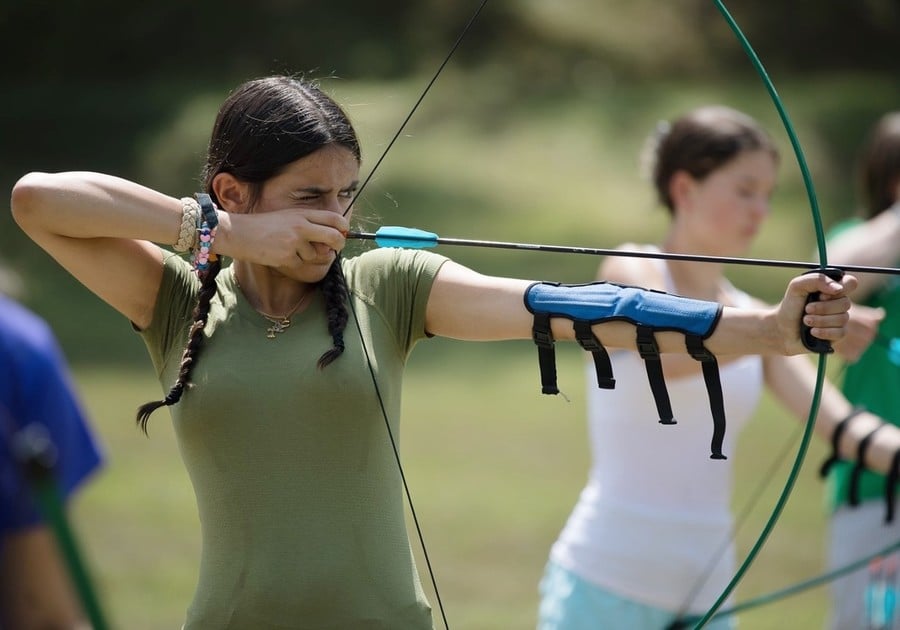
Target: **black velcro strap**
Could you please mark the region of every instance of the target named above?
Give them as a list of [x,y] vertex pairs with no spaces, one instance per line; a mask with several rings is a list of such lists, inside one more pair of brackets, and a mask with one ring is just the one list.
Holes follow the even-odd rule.
[[711,459],[717,459],[722,460],[727,459],[722,450],[726,427],[726,419],[723,394],[718,365],[716,358],[704,345],[701,337],[694,335],[686,335],[685,340],[687,349],[692,358],[700,362],[709,400],[713,426],[713,434],[711,442]]
[[877,432],[885,425],[881,424],[874,429],[858,443],[856,461],[851,471],[848,493],[848,504],[856,507],[859,503],[859,484],[861,475],[865,467],[865,454],[872,439]]
[[581,347],[592,354],[597,378],[598,387],[604,389],[615,389],[615,382],[611,362],[607,351],[592,330],[590,322],[582,320],[577,320],[573,323],[576,340]]
[[637,325],[636,345],[639,353],[644,361],[652,394],[654,398],[659,416],[659,422],[663,424],[677,424],[674,419],[670,401],[665,383],[659,350],[652,328],[642,325]]
[[212,201],[210,195],[205,193],[196,193],[195,196],[201,209],[202,217],[203,221],[205,221],[210,229],[216,228],[218,224],[218,220],[217,209],[215,205]]
[[550,325],[550,315],[546,313],[535,313],[532,331],[533,340],[537,346],[542,388],[542,394],[558,395],[557,377],[554,340]]
[[885,481],[885,499],[886,505],[885,524],[889,524],[893,522],[895,510],[896,488],[898,480],[900,476],[900,451],[897,451],[893,456],[888,474]]
[[848,415],[838,422],[831,437],[832,454],[821,464],[819,474],[820,478],[826,477],[829,471],[834,464],[841,459],[839,452],[839,445],[841,437],[850,420],[866,410],[862,407],[854,407]]

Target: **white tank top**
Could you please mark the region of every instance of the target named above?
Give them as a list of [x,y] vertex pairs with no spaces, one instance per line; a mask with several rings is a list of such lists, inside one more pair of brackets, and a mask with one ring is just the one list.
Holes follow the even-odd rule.
[[[732,525],[730,509],[734,449],[739,432],[753,414],[763,387],[762,362],[759,356],[747,356],[720,366],[727,422],[724,450],[727,460],[710,460],[710,444],[713,428],[707,392],[702,375],[665,379],[677,425],[660,425],[642,358],[633,351],[610,352],[616,384],[615,390],[597,389],[593,364],[587,365],[587,409],[592,461],[588,482],[551,553],[552,560],[603,588],[656,607],[676,611],[689,603],[689,612],[708,610],[733,574],[735,564],[733,547],[721,554],[719,549],[730,541]],[[736,306],[750,306],[750,296],[729,286],[729,295]],[[666,263],[660,260],[668,291],[674,291]],[[698,583],[705,572],[712,571],[702,587]],[[714,568],[708,567],[718,557]]]

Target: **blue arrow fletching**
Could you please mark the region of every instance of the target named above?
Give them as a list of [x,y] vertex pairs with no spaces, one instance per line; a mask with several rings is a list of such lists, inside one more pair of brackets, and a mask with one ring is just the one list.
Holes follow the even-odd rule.
[[382,226],[376,231],[375,240],[376,244],[382,247],[410,248],[417,249],[435,247],[438,243],[438,235],[434,233],[418,229],[399,226]]

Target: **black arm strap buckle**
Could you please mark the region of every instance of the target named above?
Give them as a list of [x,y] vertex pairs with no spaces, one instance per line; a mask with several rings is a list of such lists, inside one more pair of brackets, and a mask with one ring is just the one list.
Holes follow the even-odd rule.
[[669,425],[676,424],[673,414],[669,397],[664,378],[658,345],[652,328],[644,325],[637,325],[636,345],[639,353],[644,361],[651,390],[657,409],[660,423]]
[[596,372],[598,387],[602,389],[615,389],[615,379],[613,375],[612,365],[607,351],[600,341],[592,331],[590,322],[582,320],[575,320],[574,324],[575,338],[579,345],[586,351],[591,352]]
[[218,224],[218,217],[215,204],[213,203],[210,195],[205,193],[196,193],[195,196],[201,209],[202,220],[205,221],[210,229],[216,228]]
[[711,459],[723,460],[727,459],[722,451],[726,427],[726,419],[723,393],[717,359],[704,345],[702,337],[695,335],[686,335],[685,341],[687,350],[692,357],[700,363],[708,395],[713,423],[713,434],[711,442]]
[[543,394],[556,395],[560,393],[557,384],[557,376],[554,341],[550,325],[550,315],[546,313],[535,313],[532,331],[532,337],[538,349],[539,365]]

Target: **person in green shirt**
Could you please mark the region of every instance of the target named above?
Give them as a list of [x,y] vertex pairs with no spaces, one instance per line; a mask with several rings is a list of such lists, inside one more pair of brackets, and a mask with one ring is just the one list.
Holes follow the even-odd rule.
[[[872,129],[862,152],[860,162],[862,205],[860,216],[843,222],[830,231],[828,247],[832,260],[840,264],[895,267],[900,263],[900,111],[885,114]],[[860,274],[858,287],[852,294],[854,319],[862,320],[862,330],[873,329],[871,344],[858,346],[865,351],[853,352],[843,378],[842,389],[848,401],[900,426],[900,277],[893,275]],[[828,478],[828,499],[832,510],[828,561],[833,568],[839,568],[900,540],[900,518],[886,519],[884,498],[894,495],[898,489],[882,474],[868,470],[862,472],[856,485],[852,481],[853,463],[841,460],[831,468]],[[895,553],[832,583],[832,629],[890,628],[900,623],[899,581],[900,553]],[[871,590],[887,588],[891,594],[884,598],[871,598]]]
[[[81,282],[130,320],[143,337],[166,395],[138,411],[142,428],[158,406],[170,407],[179,449],[195,490],[203,538],[198,583],[184,629],[422,629],[433,627],[431,610],[420,585],[404,521],[401,474],[391,444],[398,431],[402,378],[408,355],[418,342],[435,335],[469,340],[540,339],[544,342],[575,339],[573,320],[580,318],[607,347],[636,348],[635,329],[650,330],[653,350],[684,353],[688,334],[712,354],[798,354],[804,352],[799,321],[821,340],[838,341],[845,331],[852,275],[837,282],[818,272],[793,278],[777,307],[742,309],[609,284],[572,287],[482,275],[432,252],[379,248],[348,259],[342,258],[362,155],[356,133],[341,107],[313,83],[292,77],[276,76],[249,81],[236,88],[222,104],[212,130],[202,194],[180,199],[110,175],[80,172],[26,174],[13,186],[11,211],[20,227]],[[900,445],[900,436],[891,433],[872,450],[871,464],[882,470]],[[172,251],[192,254],[190,262]],[[806,302],[817,291],[823,299]]]

